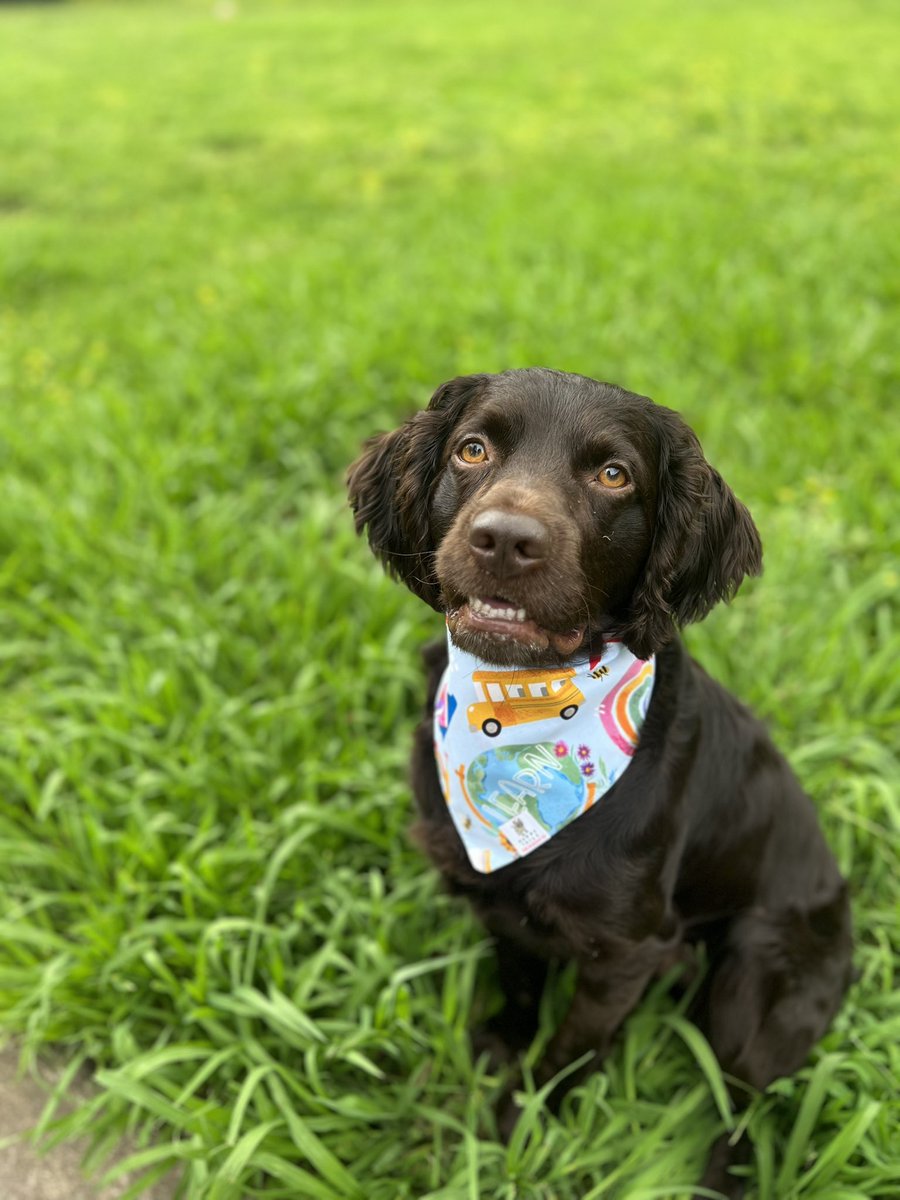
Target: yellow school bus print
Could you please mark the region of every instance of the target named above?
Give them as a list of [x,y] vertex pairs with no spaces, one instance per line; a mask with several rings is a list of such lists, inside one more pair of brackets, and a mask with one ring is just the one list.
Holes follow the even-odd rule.
[[496,737],[505,726],[557,718],[570,719],[584,702],[584,695],[574,682],[575,669],[568,667],[525,670],[510,672],[481,670],[473,672],[472,679],[480,700],[468,706],[467,714],[470,727],[479,728],[489,737]]

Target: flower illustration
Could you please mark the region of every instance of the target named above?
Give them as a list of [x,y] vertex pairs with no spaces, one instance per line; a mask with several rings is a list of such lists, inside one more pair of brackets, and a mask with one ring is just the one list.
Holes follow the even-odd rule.
[[555,745],[554,750],[557,757],[560,758],[564,757],[568,752],[568,746],[564,741],[560,740]]
[[578,757],[582,760],[588,760],[590,757],[590,748],[586,745],[583,744],[578,747],[577,752]]
[[589,777],[593,775],[595,771],[594,763],[590,762],[586,762],[581,765],[581,772],[584,776]]

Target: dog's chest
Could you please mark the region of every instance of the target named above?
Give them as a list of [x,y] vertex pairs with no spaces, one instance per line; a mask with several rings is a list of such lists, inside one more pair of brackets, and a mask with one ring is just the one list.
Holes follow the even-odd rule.
[[630,937],[647,922],[650,906],[657,912],[659,885],[658,863],[631,861],[612,848],[604,853],[608,819],[600,807],[586,817],[581,828],[575,825],[531,855],[488,875],[474,870],[463,852],[449,819],[435,831],[426,849],[452,892],[467,899],[484,925],[496,936],[510,939],[541,957],[586,960],[597,957],[600,935]]

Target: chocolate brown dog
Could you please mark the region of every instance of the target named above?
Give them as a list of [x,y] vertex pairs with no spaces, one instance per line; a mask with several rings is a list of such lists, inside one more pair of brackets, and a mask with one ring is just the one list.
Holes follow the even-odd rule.
[[[425,653],[430,674],[427,718],[416,734],[413,762],[419,840],[454,892],[467,897],[495,939],[505,1004],[481,1038],[493,1053],[510,1060],[533,1038],[548,960],[576,960],[578,971],[574,1000],[536,1072],[540,1084],[590,1050],[598,1063],[650,981],[703,941],[710,963],[696,1017],[726,1073],[759,1089],[800,1067],[837,1010],[850,979],[851,929],[846,887],[818,826],[815,810],[761,724],[687,655],[676,628],[700,618],[762,568],[759,536],[748,512],[705,459],[694,434],[673,411],[612,385],[540,368],[458,378],[438,388],[427,409],[393,432],[373,438],[348,475],[356,524],[389,570],[447,619],[454,684],[438,688],[448,660],[444,644]],[[744,1186],[727,1168],[749,1151],[723,1137],[715,1144],[702,1184],[737,1198]],[[457,728],[465,738],[487,738],[458,770],[442,751],[442,737]],[[509,1134],[518,1112],[510,1091],[497,1114],[502,1132]],[[577,710],[588,731],[576,751],[564,733]],[[608,748],[627,760],[624,771],[602,766]],[[578,1076],[570,1074],[551,1096],[555,1107]]]

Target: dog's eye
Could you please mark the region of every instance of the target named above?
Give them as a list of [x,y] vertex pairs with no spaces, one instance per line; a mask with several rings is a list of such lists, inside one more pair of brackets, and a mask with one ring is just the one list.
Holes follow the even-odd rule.
[[599,483],[605,487],[611,489],[618,489],[624,487],[628,482],[628,478],[623,468],[614,464],[611,464],[604,467],[599,474],[597,478]]
[[472,440],[465,443],[458,452],[458,457],[463,461],[469,464],[480,464],[487,461],[487,452],[485,446],[480,441]]

